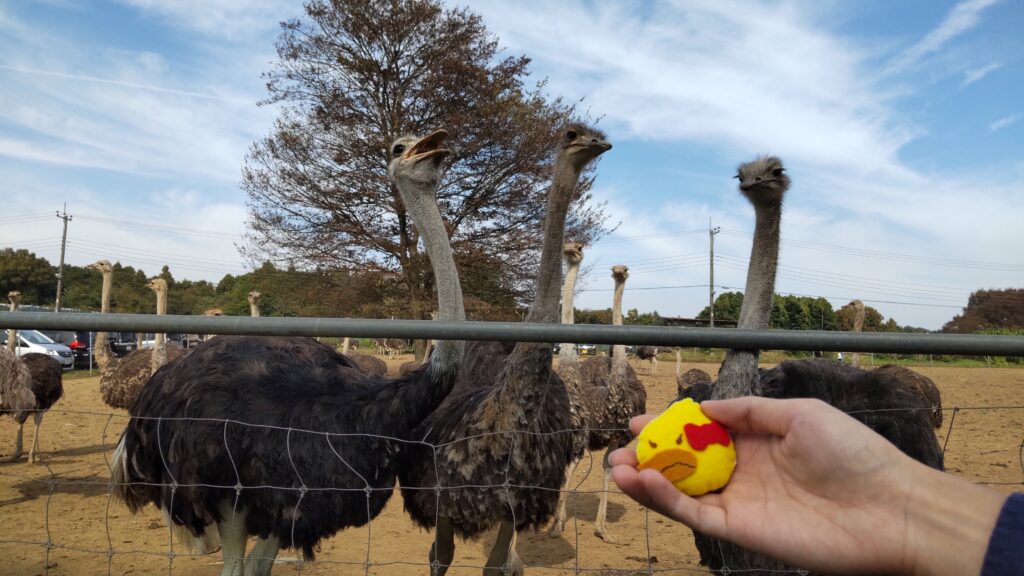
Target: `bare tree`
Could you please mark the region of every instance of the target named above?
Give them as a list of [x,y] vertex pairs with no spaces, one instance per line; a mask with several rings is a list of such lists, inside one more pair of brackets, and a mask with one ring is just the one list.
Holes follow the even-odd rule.
[[[278,62],[266,76],[270,102],[282,107],[271,134],[251,147],[242,175],[249,201],[250,229],[243,251],[251,260],[285,261],[300,268],[379,270],[400,275],[408,298],[392,315],[426,319],[434,307],[431,270],[397,190],[386,180],[387,144],[400,135],[443,127],[451,131],[449,168],[437,194],[464,282],[471,317],[509,316],[530,295],[532,272],[540,244],[543,198],[549,180],[556,128],[576,114],[574,106],[545,98],[543,81],[531,88],[524,87],[529,59],[523,56],[501,58],[497,41],[486,29],[480,17],[465,9],[446,8],[436,0],[309,0],[303,18],[286,22],[277,43]],[[585,178],[570,223],[570,238],[589,243],[605,232],[603,206],[590,198],[591,178]]]

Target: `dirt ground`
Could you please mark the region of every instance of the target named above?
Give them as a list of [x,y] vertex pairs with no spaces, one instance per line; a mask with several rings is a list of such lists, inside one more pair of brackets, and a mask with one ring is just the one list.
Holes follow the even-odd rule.
[[[169,530],[159,513],[152,508],[134,517],[121,504],[109,500],[107,460],[126,420],[124,412],[112,411],[100,401],[97,378],[66,380],[64,398],[46,415],[41,432],[43,464],[0,464],[0,575],[172,574],[183,576],[219,574],[219,555],[169,558]],[[608,516],[616,544],[596,539],[593,530],[601,483],[600,454],[596,453],[579,468],[575,481],[583,484],[571,502],[568,531],[557,539],[542,531],[520,535],[519,551],[531,574],[571,574],[574,568],[608,574],[646,573],[649,561],[654,570],[675,574],[702,573],[689,531],[646,511],[612,488]],[[949,471],[1004,491],[1021,490],[1024,479],[1020,455],[1024,425],[1024,369],[917,367],[941,388],[945,419],[939,442],[948,437],[946,464]],[[283,550],[275,574],[302,573],[312,575],[364,573],[364,561],[370,560],[369,574],[426,574],[431,534],[415,528],[402,511],[400,496],[396,494],[370,528],[351,529],[326,541],[315,563],[299,565],[292,551]],[[648,407],[653,410],[662,409],[675,394],[674,369],[662,362],[658,376],[647,375],[648,364],[636,367],[649,392]],[[478,541],[458,544],[453,575],[478,574],[494,537],[491,533]],[[0,419],[0,454],[9,455],[16,430],[12,420]],[[718,365],[684,364],[684,370],[695,366],[714,373]],[[409,357],[388,362],[392,370]],[[31,435],[31,421],[26,427],[26,436]]]

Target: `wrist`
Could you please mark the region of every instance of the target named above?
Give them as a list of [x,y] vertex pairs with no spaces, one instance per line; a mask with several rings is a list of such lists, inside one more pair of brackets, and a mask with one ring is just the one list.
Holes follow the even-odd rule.
[[1007,496],[953,475],[935,470],[914,462],[911,469],[912,484],[907,493],[905,553],[901,572],[918,576],[944,574],[979,574],[991,534]]

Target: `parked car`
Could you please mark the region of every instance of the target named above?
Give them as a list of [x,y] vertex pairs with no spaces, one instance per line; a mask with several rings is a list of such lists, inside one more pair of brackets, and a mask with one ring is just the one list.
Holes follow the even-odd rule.
[[[64,369],[71,369],[74,365],[74,355],[70,348],[62,344],[56,343],[45,335],[35,330],[19,330],[18,334],[19,340],[15,349],[18,356],[29,353],[38,353],[45,354],[57,360]],[[0,345],[7,345],[7,332],[3,331],[0,336]]]
[[40,331],[45,335],[56,343],[62,344],[70,348],[74,356],[74,367],[88,369],[94,362],[91,365],[92,344],[95,340],[95,334],[85,331]]
[[115,357],[122,357],[127,355],[136,350],[137,346],[136,334],[132,332],[111,332],[108,336],[108,343]]
[[[584,355],[595,355],[597,349],[596,345],[592,344],[577,344],[576,349],[577,355],[583,356]],[[553,353],[557,355],[560,351],[560,344],[554,344]]]

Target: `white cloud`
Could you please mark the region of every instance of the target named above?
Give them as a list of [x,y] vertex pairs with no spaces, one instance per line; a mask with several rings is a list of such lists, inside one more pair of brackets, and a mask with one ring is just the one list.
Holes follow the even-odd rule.
[[213,2],[206,0],[118,0],[122,3],[167,19],[175,25],[198,31],[207,35],[236,40],[253,34],[276,29],[279,21],[301,15],[301,7],[299,3],[286,0],[217,0]]
[[1002,67],[1002,63],[994,62],[980,68],[969,69],[964,72],[964,78],[961,85],[965,87],[980,80],[992,72]]
[[989,127],[990,132],[994,132],[1008,127],[1018,121],[1020,118],[1020,114],[1012,114],[999,119],[991,123]]
[[[900,322],[937,328],[956,313],[973,288],[1014,285],[1024,261],[1000,247],[1024,243],[1024,235],[1007,206],[1024,204],[1024,186],[983,176],[919,173],[900,160],[901,149],[923,129],[905,122],[885,76],[875,70],[879,54],[829,32],[825,13],[819,22],[792,4],[693,2],[653,5],[649,14],[639,16],[633,5],[574,2],[526,6],[495,1],[473,4],[511,52],[534,57],[534,69],[548,77],[551,92],[585,100],[614,139],[640,140],[669,149],[664,158],[678,158],[678,171],[706,171],[671,150],[677,143],[706,147],[734,163],[768,150],[785,158],[794,178],[783,228],[784,238],[844,246],[886,254],[932,255],[937,258],[1018,264],[1015,272],[958,268],[920,259],[910,262],[783,244],[778,291],[837,296],[836,307],[858,297]],[[695,315],[707,302],[707,287],[638,292],[639,287],[707,284],[707,258],[692,255],[707,251],[707,233],[679,234],[680,230],[706,229],[708,218],[734,234],[718,236],[715,251],[733,258],[716,267],[716,284],[743,287],[752,229],[752,212],[724,171],[718,180],[700,183],[709,204],[682,195],[667,202],[640,202],[640,190],[602,188],[597,196],[608,201],[613,221],[624,221],[617,237],[635,237],[634,241],[601,242],[588,251],[587,263],[597,266],[578,305],[606,308],[604,269],[612,264],[636,262],[624,304],[670,315]],[[987,3],[974,3],[953,11],[960,15],[932,34],[927,46],[937,47],[967,27],[964,10],[980,11]],[[666,179],[664,189],[676,189],[679,184]]]
[[923,38],[896,57],[890,66],[890,71],[896,71],[905,69],[914,65],[930,54],[938,51],[949,41],[975,27],[980,20],[980,14],[984,10],[1000,1],[998,0],[967,0],[959,3],[951,9],[943,21]]

